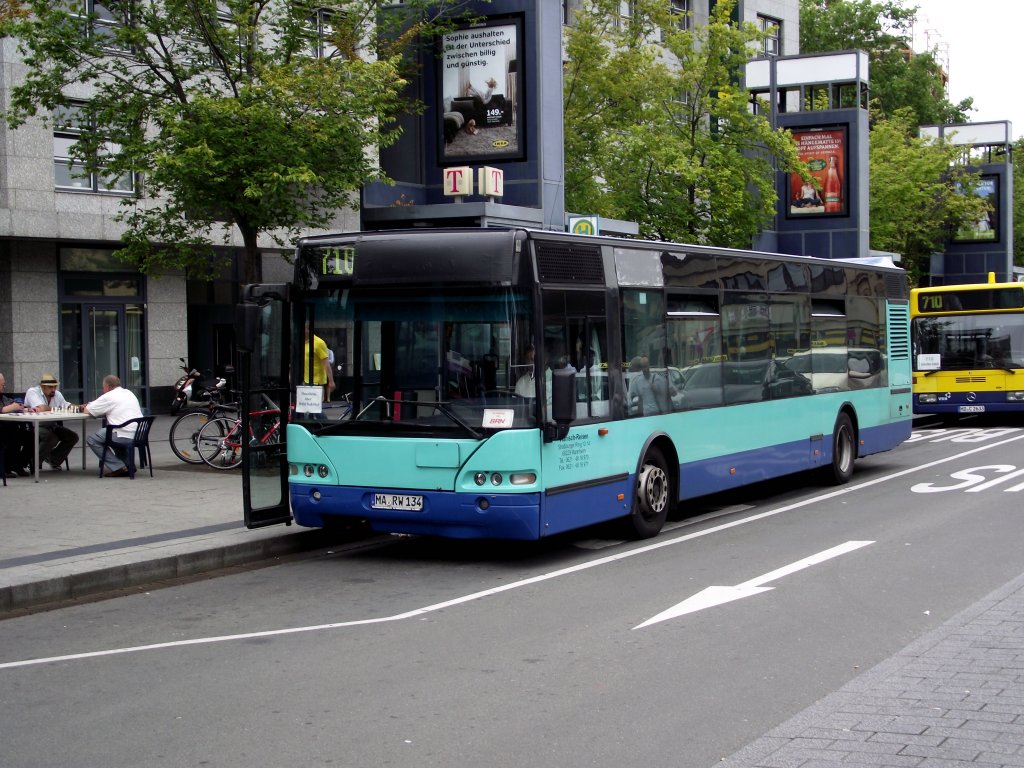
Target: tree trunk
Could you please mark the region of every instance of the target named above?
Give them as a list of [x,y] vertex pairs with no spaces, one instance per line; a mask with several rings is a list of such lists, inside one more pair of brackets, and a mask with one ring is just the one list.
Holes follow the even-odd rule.
[[239,224],[239,228],[243,237],[244,249],[238,271],[240,283],[245,284],[259,283],[262,279],[262,263],[261,256],[258,246],[258,232],[254,227]]

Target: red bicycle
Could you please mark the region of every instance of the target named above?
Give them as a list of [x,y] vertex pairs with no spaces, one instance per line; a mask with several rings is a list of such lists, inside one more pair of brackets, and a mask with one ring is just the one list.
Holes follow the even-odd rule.
[[196,442],[198,452],[203,462],[214,469],[227,470],[240,466],[242,455],[242,440],[247,439],[250,445],[256,444],[260,445],[280,443],[282,425],[280,409],[273,407],[249,412],[249,430],[247,436],[243,435],[241,418],[222,417],[211,419],[199,431]]

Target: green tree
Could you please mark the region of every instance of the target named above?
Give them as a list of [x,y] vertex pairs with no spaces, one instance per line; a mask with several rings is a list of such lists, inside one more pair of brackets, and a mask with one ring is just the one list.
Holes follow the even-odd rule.
[[918,136],[912,109],[899,110],[891,117],[877,120],[871,134],[869,154],[871,248],[899,253],[913,285],[918,285],[923,274],[927,273],[931,253],[941,249],[951,232],[982,217],[987,204],[979,197],[961,192],[975,189],[978,176],[967,171],[964,149],[941,141],[936,142]]
[[281,245],[304,229],[326,226],[341,208],[355,205],[361,184],[380,177],[375,153],[395,139],[394,117],[410,106],[399,96],[405,84],[400,53],[412,36],[431,32],[452,3],[405,0],[404,15],[383,12],[386,0],[106,0],[86,17],[82,0],[22,0],[32,15],[5,21],[0,32],[16,38],[27,69],[26,78],[12,89],[6,123],[14,128],[36,115],[57,124],[73,111],[78,122],[89,126],[72,150],[75,161],[107,180],[140,173],[142,194],[126,200],[119,217],[126,225],[121,254],[146,271],[176,266],[207,274],[213,266],[213,244],[228,242],[236,226],[245,245],[244,280],[258,279],[257,238],[265,232]]
[[0,0],[0,23],[10,19],[22,17],[26,14],[21,0]]
[[717,2],[708,24],[690,29],[659,0],[639,0],[630,4],[630,17],[619,16],[621,4],[612,0],[588,0],[567,32],[568,61],[565,77],[566,201],[568,209],[637,221],[643,237],[749,248],[752,239],[775,216],[775,168],[794,169],[799,165],[793,139],[786,131],[774,130],[765,116],[750,112],[748,93],[739,86],[743,69],[761,36],[753,25],[733,23],[731,2]]
[[969,98],[953,105],[946,95],[941,67],[932,51],[917,53],[912,52],[912,29],[916,19],[917,7],[904,7],[902,0],[800,0],[800,51],[804,54],[852,49],[862,49],[870,55],[870,81],[872,119],[891,117],[897,109],[911,108],[914,126],[966,122],[973,100]]

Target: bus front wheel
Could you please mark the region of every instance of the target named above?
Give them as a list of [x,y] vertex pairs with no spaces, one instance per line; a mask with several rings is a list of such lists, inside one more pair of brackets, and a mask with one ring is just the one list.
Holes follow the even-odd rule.
[[855,434],[852,422],[848,414],[844,412],[838,415],[832,435],[832,461],[828,471],[834,484],[839,485],[846,483],[852,478],[856,456],[856,443]]
[[644,457],[637,476],[637,482],[632,511],[628,519],[630,533],[636,538],[649,538],[658,534],[664,525],[671,504],[672,494],[672,484],[664,457],[657,448],[650,448]]

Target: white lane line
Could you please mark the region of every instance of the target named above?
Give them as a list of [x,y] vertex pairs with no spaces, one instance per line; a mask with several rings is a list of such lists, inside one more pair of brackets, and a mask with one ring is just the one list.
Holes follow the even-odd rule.
[[971,449],[958,454],[853,485],[847,485],[827,493],[777,508],[674,538],[660,540],[650,544],[583,563],[391,616],[349,621],[175,641],[0,663],[0,670],[44,664],[187,646],[269,637],[398,621],[423,615],[516,589],[569,575],[696,539],[739,526],[769,518],[782,513],[845,495],[917,472],[1024,439],[1022,435]]

